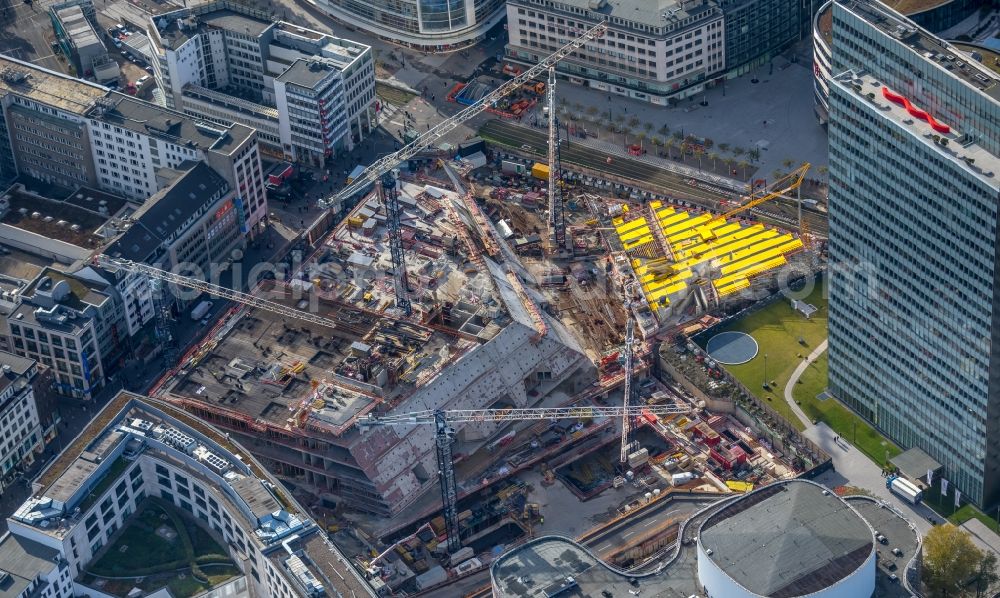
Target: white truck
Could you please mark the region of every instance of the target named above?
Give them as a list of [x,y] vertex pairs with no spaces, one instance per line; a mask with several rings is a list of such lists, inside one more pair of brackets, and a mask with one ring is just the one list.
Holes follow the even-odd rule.
[[214,305],[213,301],[206,300],[201,302],[190,311],[190,316],[193,321],[198,321],[205,317]]
[[897,475],[893,475],[888,478],[886,484],[887,488],[894,493],[912,504],[916,504],[920,502],[922,498],[922,490],[911,482]]

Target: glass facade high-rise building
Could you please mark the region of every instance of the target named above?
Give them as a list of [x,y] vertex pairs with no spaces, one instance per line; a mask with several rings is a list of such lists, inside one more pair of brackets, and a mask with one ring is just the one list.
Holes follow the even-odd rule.
[[348,25],[365,30],[387,40],[424,51],[445,51],[468,47],[482,40],[490,29],[501,21],[505,13],[503,0],[317,0],[315,5],[334,18]]
[[993,506],[1000,498],[1000,353],[992,352],[992,342],[1000,339],[1000,278],[997,231],[1000,176],[1000,80],[993,71],[874,0],[835,0],[833,7],[829,108],[830,189],[829,194],[830,254],[829,391],[905,448],[920,447],[945,467],[942,475],[974,503]]

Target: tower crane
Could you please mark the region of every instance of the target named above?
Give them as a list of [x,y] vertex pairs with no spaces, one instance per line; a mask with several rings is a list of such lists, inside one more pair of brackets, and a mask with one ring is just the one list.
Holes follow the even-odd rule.
[[275,313],[282,316],[294,318],[333,329],[339,327],[334,320],[305,311],[286,306],[276,302],[266,300],[247,293],[225,288],[215,284],[163,270],[147,264],[101,254],[94,257],[98,266],[122,269],[131,272],[145,275],[162,283],[174,284],[207,293],[211,295]]
[[[629,315],[626,327],[626,333],[624,349],[624,385],[623,410],[627,412],[630,407],[631,402],[634,391],[632,383],[633,365],[634,357],[633,353],[634,339],[634,319]],[[620,457],[620,462],[623,466],[627,463],[628,455],[629,435],[631,423],[629,416],[623,416],[622,421],[622,427]]]
[[779,197],[797,189],[803,182],[806,174],[812,165],[808,163],[804,163],[795,170],[786,175],[774,183],[774,187],[788,181],[783,188],[767,193],[759,198],[753,198],[748,202],[722,214],[721,218],[726,219],[748,210],[750,210],[766,202]]
[[709,240],[715,236],[713,223],[723,222],[734,216],[750,210],[766,202],[784,195],[798,188],[802,183],[811,164],[804,163],[800,167],[781,178],[771,185],[774,187],[784,184],[782,188],[766,193],[760,197],[753,198],[751,190],[751,199],[746,203],[736,207],[720,215],[697,229],[702,239]]
[[409,288],[408,277],[405,265],[405,257],[402,242],[402,234],[400,220],[400,209],[398,197],[398,184],[395,170],[383,174],[379,191],[385,207],[387,216],[388,234],[396,308],[409,317],[412,313],[412,306],[409,297]]
[[566,244],[566,225],[563,211],[561,181],[561,168],[559,152],[559,136],[555,100],[556,78],[555,66],[550,66],[548,74],[548,94],[547,98],[549,118],[548,145],[548,156],[549,174],[548,187],[549,221],[550,236],[556,253],[562,251]]
[[496,89],[461,111],[431,128],[422,135],[399,150],[375,161],[348,185],[337,193],[319,200],[319,207],[326,209],[338,209],[344,200],[359,192],[404,161],[429,147],[443,137],[487,109],[495,102],[522,87],[523,84],[543,74],[548,69],[578,50],[587,43],[603,35],[607,29],[607,24],[602,21],[567,43],[550,55],[514,78],[503,83]]
[[455,436],[454,423],[499,423],[521,421],[573,418],[617,417],[627,419],[649,413],[653,415],[663,415],[689,413],[695,408],[678,405],[615,406],[596,406],[490,409],[427,410],[404,413],[380,415],[369,414],[358,420],[358,426],[364,429],[381,426],[435,425],[436,453],[448,550],[452,554],[461,548],[461,531],[458,519],[458,495],[451,446]]

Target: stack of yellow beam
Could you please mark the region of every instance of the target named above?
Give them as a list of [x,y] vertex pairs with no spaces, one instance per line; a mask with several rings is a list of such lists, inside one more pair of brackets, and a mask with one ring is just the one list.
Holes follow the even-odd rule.
[[614,218],[612,222],[621,241],[625,250],[631,250],[644,244],[653,241],[652,233],[646,221],[643,217],[628,221],[624,221],[623,217]]
[[627,222],[620,218],[613,222],[625,249],[629,250],[654,241],[652,226],[658,226],[673,255],[673,262],[664,257],[649,260],[633,259],[632,265],[638,277],[646,299],[652,308],[670,303],[672,296],[686,289],[694,274],[693,268],[702,263],[713,262],[719,269],[720,277],[711,282],[719,295],[724,296],[748,287],[751,277],[786,264],[786,255],[801,248],[803,243],[791,235],[768,229],[759,224],[744,226],[706,213],[692,214],[652,201],[650,205],[656,221],[652,223],[641,217]]

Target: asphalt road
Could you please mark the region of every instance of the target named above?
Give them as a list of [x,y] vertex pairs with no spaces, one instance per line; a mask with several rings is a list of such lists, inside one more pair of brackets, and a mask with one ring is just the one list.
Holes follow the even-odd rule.
[[[567,140],[562,146],[559,157],[564,165],[577,165],[654,187],[665,195],[689,201],[707,209],[721,210],[720,199],[731,199],[724,195],[724,191],[694,187],[687,182],[689,178],[640,161],[613,155],[611,165],[607,163],[608,153]],[[497,119],[487,122],[478,133],[489,141],[544,159],[547,154],[547,137],[545,133]],[[763,208],[754,210],[754,215],[765,219],[772,214],[778,222],[787,227],[787,222],[797,222],[797,207],[792,200],[777,199],[770,202]],[[806,210],[804,217],[811,231],[825,236],[828,230],[826,216]]]

